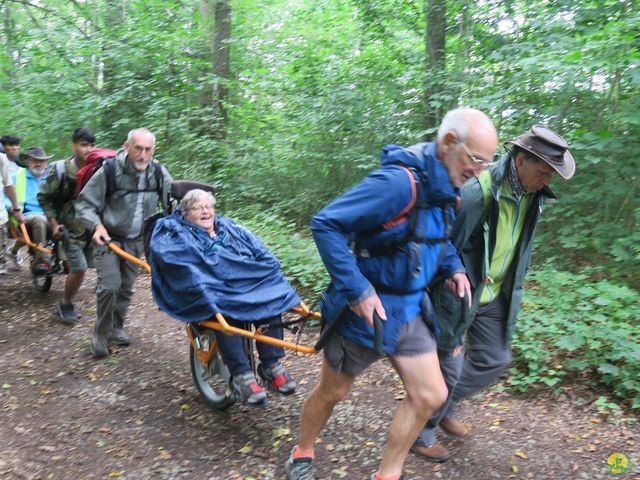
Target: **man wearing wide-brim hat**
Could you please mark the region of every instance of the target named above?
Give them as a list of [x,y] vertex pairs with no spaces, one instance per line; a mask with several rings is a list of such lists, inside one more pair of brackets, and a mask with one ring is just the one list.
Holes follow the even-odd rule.
[[[12,175],[12,179],[19,207],[18,211],[11,210],[14,216],[20,213],[33,241],[41,245],[46,243],[47,236],[48,222],[37,196],[40,189],[46,178],[45,174],[48,160],[54,155],[47,155],[43,147],[31,147],[19,155],[27,168],[21,168]],[[49,259],[38,250],[35,250],[32,271],[37,274],[47,274],[50,270]],[[12,256],[16,258],[18,251],[21,247],[22,243],[16,242],[11,251]]]
[[[568,181],[575,172],[575,162],[564,139],[548,127],[536,124],[529,131],[508,142],[512,147],[503,158],[492,165],[478,177],[467,182],[462,189],[460,206],[452,233],[453,244],[459,251],[472,288],[472,305],[467,315],[462,312],[460,299],[453,296],[447,288],[434,282],[431,293],[440,332],[438,339],[439,358],[442,372],[449,391],[447,403],[431,418],[412,448],[415,453],[435,462],[445,461],[451,454],[436,438],[435,431],[438,426],[452,437],[468,437],[467,428],[454,418],[454,408],[459,401],[492,384],[512,361],[511,340],[517,314],[520,308],[524,280],[531,258],[536,225],[543,205],[555,202],[557,198],[548,187],[555,173]],[[465,332],[467,337],[468,351],[464,353]]]

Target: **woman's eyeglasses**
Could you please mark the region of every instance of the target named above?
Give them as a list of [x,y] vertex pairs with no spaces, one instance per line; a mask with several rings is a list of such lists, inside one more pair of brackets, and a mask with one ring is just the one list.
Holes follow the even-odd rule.
[[214,207],[210,205],[202,205],[198,206],[190,207],[189,210],[200,213],[204,211],[213,211]]

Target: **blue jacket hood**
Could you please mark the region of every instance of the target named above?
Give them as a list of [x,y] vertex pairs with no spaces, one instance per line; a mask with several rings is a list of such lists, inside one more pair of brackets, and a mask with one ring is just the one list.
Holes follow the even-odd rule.
[[426,192],[426,201],[432,204],[448,204],[456,202],[459,193],[459,189],[454,188],[449,177],[448,171],[442,162],[436,157],[437,147],[437,142],[426,142],[414,145],[410,147],[403,147],[393,144],[386,145],[382,151],[380,160],[382,165],[401,165],[410,168],[414,168],[419,172],[423,172],[428,177],[429,187]]

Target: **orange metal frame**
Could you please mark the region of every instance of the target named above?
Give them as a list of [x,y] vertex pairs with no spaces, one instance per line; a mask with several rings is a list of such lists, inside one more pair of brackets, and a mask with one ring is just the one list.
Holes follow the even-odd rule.
[[[314,347],[296,344],[264,335],[257,331],[252,332],[247,330],[229,325],[224,316],[220,313],[216,313],[212,319],[196,323],[196,325],[220,331],[224,333],[238,335],[262,342],[281,347],[301,353],[310,354],[319,353]],[[146,262],[134,256],[129,254],[110,241],[107,246],[118,255],[127,260],[131,261],[145,269],[149,273],[151,273],[151,266]],[[198,355],[199,360],[205,365],[209,364],[215,350],[215,343],[211,349],[207,352],[201,351],[197,348],[193,335],[193,331],[190,327],[191,324],[187,324],[186,327],[188,337]],[[291,312],[296,314],[303,318],[321,319],[320,313],[310,310],[303,301],[299,306],[293,308]]]
[[10,232],[12,237],[16,240],[30,247],[38,250],[46,254],[52,254],[51,250],[33,242],[30,238],[28,232],[24,223],[20,222],[18,226],[19,226],[21,237],[12,221],[8,222]]

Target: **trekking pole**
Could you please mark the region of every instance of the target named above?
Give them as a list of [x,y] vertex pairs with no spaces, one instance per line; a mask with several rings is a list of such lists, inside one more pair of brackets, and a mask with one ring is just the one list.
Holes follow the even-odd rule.
[[461,321],[462,323],[466,322],[467,319],[469,314],[469,300],[466,290],[461,300]]
[[319,339],[315,345],[314,344],[314,349],[319,352],[326,344],[330,337],[344,317],[349,309],[349,305],[345,305],[338,314],[333,322],[327,325],[326,322]]

